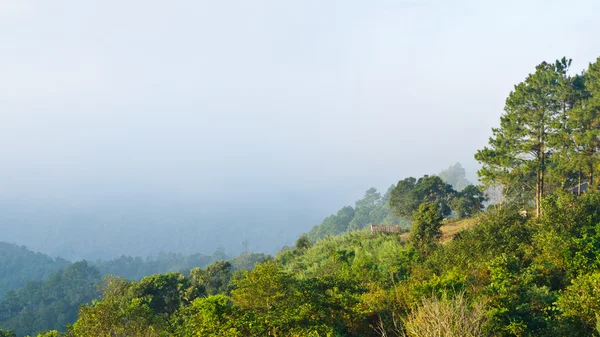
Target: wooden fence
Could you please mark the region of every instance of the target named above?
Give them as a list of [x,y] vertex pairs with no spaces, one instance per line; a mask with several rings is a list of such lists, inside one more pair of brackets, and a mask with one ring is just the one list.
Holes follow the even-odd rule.
[[400,233],[400,226],[388,225],[370,225],[370,229],[372,234],[375,234],[376,232],[391,233]]

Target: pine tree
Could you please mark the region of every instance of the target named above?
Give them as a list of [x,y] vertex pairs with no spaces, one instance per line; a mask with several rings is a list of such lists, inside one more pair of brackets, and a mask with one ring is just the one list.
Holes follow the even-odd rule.
[[493,130],[493,136],[489,142],[489,146],[477,152],[475,158],[484,165],[478,173],[483,182],[516,185],[521,188],[535,191],[535,204],[537,217],[541,212],[540,203],[545,191],[545,175],[551,159],[553,134],[557,132],[558,125],[557,121],[564,106],[561,86],[571,61],[564,58],[553,64],[544,62],[536,67],[536,72],[528,76],[525,81],[515,86],[506,101],[505,112],[501,118],[501,127]]

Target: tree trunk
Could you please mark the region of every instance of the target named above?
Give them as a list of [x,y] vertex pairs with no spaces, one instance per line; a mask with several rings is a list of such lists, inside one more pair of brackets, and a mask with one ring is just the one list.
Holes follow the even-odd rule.
[[578,175],[578,188],[577,195],[580,196],[581,194],[581,170],[579,170]]
[[536,194],[535,198],[536,210],[536,218],[539,218],[540,214],[540,207],[541,193],[540,195],[541,187],[541,172],[537,172],[536,185]]
[[541,202],[544,196],[544,171],[543,166],[542,164],[542,169],[540,173],[540,194],[538,206],[538,213],[537,217],[539,218],[542,214],[541,206]]
[[538,188],[539,192],[538,193],[538,199],[536,203],[536,218],[540,217],[542,212],[541,207],[541,202],[544,196],[544,182],[545,160],[545,146],[544,131],[542,128],[542,133],[540,137],[540,146],[539,151],[540,163],[539,169]]

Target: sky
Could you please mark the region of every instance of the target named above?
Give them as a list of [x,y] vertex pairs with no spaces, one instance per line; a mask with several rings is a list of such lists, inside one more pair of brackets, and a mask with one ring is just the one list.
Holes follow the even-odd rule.
[[[152,205],[167,202],[207,209],[225,204],[268,209],[294,203],[318,219],[359,198],[371,185],[383,189],[402,178],[438,172],[459,161],[473,178],[478,167],[472,155],[485,145],[502,112],[504,101],[512,87],[533,71],[536,64],[564,57],[572,58],[575,73],[600,56],[599,0],[494,1],[460,0],[286,1],[276,0],[166,1],[0,0],[0,202],[57,205],[65,209],[113,203],[125,208],[130,204]],[[26,230],[12,239],[25,238]]]

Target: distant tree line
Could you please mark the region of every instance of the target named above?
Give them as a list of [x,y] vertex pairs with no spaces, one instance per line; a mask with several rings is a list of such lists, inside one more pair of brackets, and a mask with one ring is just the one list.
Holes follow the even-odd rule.
[[[85,261],[71,263],[62,259],[52,259],[45,255],[32,252],[23,247],[0,243],[0,247],[7,253],[0,255],[0,259],[8,258],[7,262],[14,261],[23,264],[17,266],[10,263],[0,264],[0,268],[14,272],[5,276],[5,280],[25,280],[23,286],[8,290],[0,299],[0,327],[11,330],[18,336],[24,336],[51,329],[64,332],[66,326],[75,322],[80,305],[88,304],[100,296],[99,288],[103,275],[114,275],[127,280],[136,281],[150,275],[178,272],[182,274],[190,274],[193,279],[202,279],[202,289],[210,294],[223,291],[228,284],[230,271],[250,269],[258,262],[270,258],[266,255],[259,253],[243,254],[234,258],[228,258],[221,250],[210,256],[198,254],[188,256],[172,253],[161,253],[156,257],[147,259],[124,257],[109,261],[98,261],[92,264]],[[46,276],[27,280],[33,268],[39,268],[38,272],[57,267],[57,263],[65,267]],[[227,263],[219,260],[219,258],[228,259]]]

